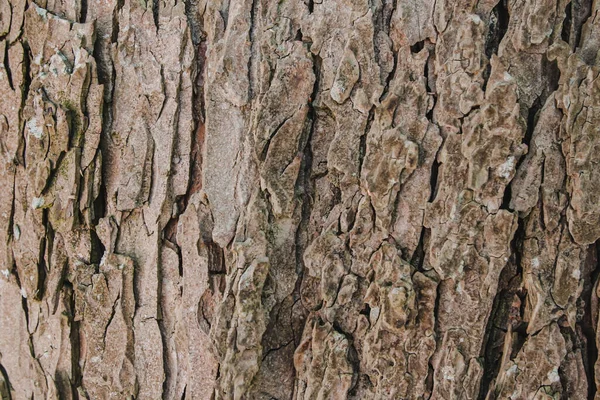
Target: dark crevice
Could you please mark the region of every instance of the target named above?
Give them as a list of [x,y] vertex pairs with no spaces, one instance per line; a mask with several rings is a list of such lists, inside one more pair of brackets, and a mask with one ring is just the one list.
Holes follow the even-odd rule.
[[10,68],[9,55],[9,47],[8,43],[5,43],[4,65],[4,69],[7,76],[7,79],[11,90],[15,91],[14,84],[12,78],[12,73]]
[[[112,23],[113,28],[111,34],[111,43],[117,43],[118,39],[119,29],[120,31],[119,20],[119,13],[122,8],[123,8],[125,0],[117,0],[117,4],[113,10]],[[103,58],[96,58],[96,60],[100,60]],[[96,42],[99,43],[99,41]]]
[[7,371],[6,370],[3,366],[4,365],[0,364],[0,376],[1,374],[3,379],[3,383],[4,384],[0,385],[0,398],[3,400],[10,400],[12,399],[11,394],[12,386],[11,386]]
[[46,249],[51,246],[53,240],[54,234],[48,218],[48,209],[44,209],[42,215],[42,224],[44,227],[45,234],[41,241],[39,256],[38,261],[38,283],[36,292],[33,298],[40,300],[43,298],[45,286],[45,282],[47,273],[46,257]]
[[359,146],[359,160],[358,164],[359,164],[358,175],[359,179],[361,177],[363,164],[367,149],[367,135],[371,128],[372,124],[374,120],[374,108],[371,108],[369,113],[365,130],[360,137]]
[[508,28],[510,18],[507,5],[507,0],[500,0],[492,10],[489,19],[489,28],[486,36],[485,53],[489,60],[493,54],[498,54],[499,46]]
[[[440,305],[441,299],[442,286],[444,281],[439,281],[436,290],[436,295],[434,309],[434,332],[436,340],[436,348],[439,348],[441,346],[441,342],[442,336],[440,331],[439,322]],[[426,393],[429,395],[426,397],[430,398],[431,394],[433,393],[435,380],[434,381],[435,369],[433,363],[433,357],[431,357],[428,362],[428,373],[426,379]]]
[[437,97],[436,93],[432,88],[433,79],[430,75],[430,62],[433,62],[432,57],[429,57],[424,67],[424,73],[426,90],[429,95],[431,95],[433,102],[430,109],[426,112],[426,117],[430,122],[435,123],[433,119],[433,113],[435,106],[437,102]]
[[[207,335],[209,333],[212,325],[211,321],[213,316],[211,315],[207,316],[205,310],[205,301],[204,297],[209,293],[205,293],[200,300],[197,307],[198,311],[197,312],[197,320],[199,325]],[[214,293],[215,291],[213,288],[212,292]]]
[[534,131],[538,118],[538,114],[542,107],[541,99],[539,96],[533,103],[531,107],[528,111],[527,118],[527,125],[525,134],[523,140],[523,144],[526,144],[530,149],[530,146]]
[[90,262],[93,264],[99,264],[102,258],[106,251],[105,247],[99,238],[95,230],[90,230],[91,242],[91,251]]
[[[485,51],[488,61],[494,54],[498,54],[500,44],[506,33],[508,28],[510,18],[508,13],[507,0],[500,0],[493,9],[489,18],[488,30],[486,36]],[[482,89],[485,93],[491,72],[491,63],[488,62],[483,75],[484,83]]]
[[[175,200],[176,212],[167,223],[163,231],[164,238],[172,244],[179,258],[179,270],[180,276],[183,276],[183,270],[181,256],[177,240],[177,228],[179,220],[179,216],[184,213],[193,194],[199,192],[202,187],[202,154],[205,135],[204,112],[204,70],[206,59],[206,51],[207,47],[205,41],[202,41],[194,46],[195,53],[194,66],[192,73],[192,79],[194,83],[192,90],[192,115],[194,126],[191,141],[190,165],[189,170],[188,185],[186,192],[183,196],[178,196]],[[204,37],[204,33],[197,27],[192,30],[192,40],[195,41],[194,36],[199,36]],[[188,24],[192,25],[189,21],[192,20],[191,11],[186,8],[186,13],[188,14]],[[194,30],[199,30],[195,35]]]
[[258,29],[256,17],[259,15],[258,6],[259,8],[259,0],[252,0],[251,6],[250,21],[249,37],[250,45],[250,55],[248,58],[248,100],[251,101],[254,97],[254,84],[253,75],[254,77],[253,69],[258,67],[258,59],[254,59],[258,57],[258,53],[256,50],[257,43],[256,37]]
[[398,54],[397,52],[393,52],[393,58],[394,62],[393,67],[388,76],[387,77],[386,82],[384,88],[380,97],[380,102],[382,102],[386,98],[389,91],[391,82],[394,77],[395,76],[398,63],[397,56],[398,58]]
[[540,108],[545,104],[548,97],[558,90],[561,73],[558,64],[557,60],[550,61],[545,54],[541,61],[542,65],[542,73],[545,78],[546,85],[544,87],[539,99]]
[[[313,55],[313,71],[315,79],[311,96],[309,102],[308,118],[306,124],[300,143],[303,148],[301,166],[296,183],[295,190],[295,195],[298,199],[302,199],[301,206],[301,216],[295,234],[295,242],[294,253],[297,277],[293,291],[291,295],[294,303],[299,302],[302,307],[301,294],[305,267],[303,255],[310,241],[309,234],[309,230],[310,218],[314,201],[315,185],[315,178],[312,174],[313,168],[312,138],[317,124],[318,116],[316,105],[319,95],[319,91],[321,79],[322,63],[321,57],[317,55]],[[301,312],[297,316],[290,318],[292,326],[305,326],[307,313]],[[295,342],[297,333],[292,327],[292,340],[295,346],[298,344]],[[293,318],[297,318],[296,322]]]
[[96,225],[97,226],[100,219],[106,217],[106,212],[107,196],[105,180],[102,178],[100,185],[98,196],[94,200],[92,204],[92,225],[94,229],[90,230],[91,238],[92,239],[91,244],[92,245],[91,258],[90,262],[93,263],[98,264],[106,251],[106,248],[99,238],[95,230]]
[[[106,215],[106,205],[108,201],[107,198],[106,184],[104,179],[102,179],[100,185],[98,195],[94,200],[92,206],[93,212],[92,225],[96,226],[101,218],[104,218]],[[94,173],[100,173],[103,171],[97,171]]]
[[425,40],[422,40],[410,46],[410,49],[412,53],[418,53],[425,48]]
[[209,274],[213,275],[224,274],[226,273],[226,267],[224,250],[217,244],[211,240],[205,240],[201,238],[202,246],[205,246],[208,257]]
[[155,25],[156,29],[157,34],[159,30],[159,10],[160,0],[152,0],[152,12]]
[[419,242],[411,258],[410,263],[415,267],[417,271],[424,272],[423,264],[425,259],[426,254],[425,251],[427,242],[428,244],[430,233],[430,229],[428,228],[422,227]]
[[429,203],[432,203],[435,199],[437,195],[438,189],[438,181],[439,171],[441,163],[437,160],[437,154],[434,160],[431,167],[430,182],[430,196],[428,200]]
[[514,211],[510,206],[510,202],[512,198],[512,190],[511,188],[512,186],[510,182],[505,188],[502,201],[500,208],[500,209],[505,210],[512,212]]
[[[163,283],[164,281],[162,252],[158,252],[157,269],[157,278],[158,282],[157,289],[157,323],[159,330],[161,339],[164,374],[163,385],[163,393],[167,398],[166,394],[169,394],[169,385],[173,378],[174,372],[171,368],[171,364],[169,359],[172,353],[169,350],[169,339],[168,328],[165,323],[163,307]],[[165,246],[168,247],[168,242],[164,242]]]
[[56,160],[55,164],[51,170],[46,180],[45,185],[41,191],[41,195],[47,195],[50,190],[55,186],[55,181],[60,175],[61,168],[63,160],[66,156],[66,152],[62,151],[58,156]]
[[365,303],[363,309],[359,311],[359,314],[363,315],[367,317],[367,319],[369,319],[371,311],[369,304]]
[[475,105],[465,114],[458,118],[460,122],[461,130],[460,134],[461,133],[462,135],[462,127],[464,123],[465,118],[467,118],[471,116],[471,114],[478,112],[481,108],[481,106],[479,105]]
[[80,19],[80,23],[84,23],[86,22],[88,7],[88,0],[81,0]]
[[75,317],[75,311],[76,307],[75,300],[75,293],[72,283],[67,280],[63,281],[63,287],[66,292],[68,301],[66,302],[67,314],[70,325],[69,335],[71,350],[71,388],[74,400],[78,398],[77,389],[81,386],[82,374],[80,363],[80,322]]
[[[537,97],[527,112],[527,124],[522,143],[526,145],[531,152],[531,143],[536,123],[539,117],[539,112],[542,107],[541,97]],[[510,207],[510,202],[512,198],[512,182],[509,182],[504,191],[502,203],[500,208],[505,210],[514,211]],[[515,170],[518,171],[525,158],[526,157],[521,157],[516,164]]]
[[196,46],[195,53],[195,75],[192,98],[194,106],[192,111],[195,127],[194,133],[192,136],[190,162],[190,176],[188,182],[188,190],[183,200],[182,211],[186,208],[191,195],[199,191],[202,186],[202,155],[205,136],[204,112],[205,108],[204,97],[204,72],[206,61],[207,42],[203,41]]
[[[23,120],[23,112],[29,92],[32,79],[31,74],[30,61],[33,57],[32,56],[31,50],[27,42],[23,42],[23,61],[22,65],[23,81],[21,88],[22,93],[21,102],[19,113],[20,119]],[[20,153],[21,159],[19,160],[21,165],[26,166],[25,162],[26,158],[26,141],[24,137],[23,137],[21,141],[20,147],[21,152]],[[24,130],[24,128],[21,131],[24,136]]]
[[591,16],[593,3],[592,0],[572,0],[571,4],[571,25],[570,44],[573,50],[581,46],[582,30],[583,25],[590,16]]
[[572,22],[572,11],[573,3],[569,2],[566,6],[565,11],[565,17],[563,21],[562,29],[561,34],[561,39],[567,43],[571,44],[570,40],[573,27]]
[[424,397],[422,398],[430,399],[431,397],[434,385],[434,369],[430,361],[428,364],[428,372],[425,381],[426,392]]
[[[492,384],[498,375],[503,355],[504,344],[506,340],[514,340],[510,357],[513,358],[523,345],[527,336],[527,325],[523,320],[523,314],[526,301],[526,295],[522,286],[522,276],[521,255],[523,251],[523,243],[525,239],[525,224],[523,219],[519,219],[517,230],[510,244],[511,255],[499,278],[498,289],[487,324],[484,339],[484,343],[481,354],[484,360],[483,369],[483,375],[480,384],[479,399],[484,400],[492,388]],[[508,334],[513,336],[507,339]]]
[[384,23],[384,27],[383,28],[385,33],[389,35],[390,32],[391,22],[392,17],[396,9],[397,3],[395,0],[384,0],[384,5],[382,11]]
[[511,249],[511,256],[514,257],[514,263],[516,267],[516,274],[522,277],[523,272],[522,263],[522,247],[526,237],[525,232],[525,219],[519,218],[517,222],[518,226],[510,245]]
[[350,394],[355,393],[358,386],[359,377],[360,373],[360,358],[356,349],[353,343],[349,339],[349,344],[347,356],[348,362],[352,365],[353,371],[352,379],[348,393]]
[[111,313],[107,322],[104,328],[103,342],[105,347],[106,347],[106,341],[108,328],[109,328],[116,313],[117,307],[119,304],[121,299],[120,294],[119,294],[116,299],[112,306]]
[[[205,40],[206,36],[205,32],[203,30],[203,19],[198,16],[204,15],[204,10],[199,9],[201,1],[197,0],[190,0],[184,2],[185,10],[188,26],[190,27],[192,42],[194,46],[198,46]],[[198,55],[198,50],[195,54]],[[206,4],[203,6],[206,7]]]
[[600,259],[600,241],[596,241],[596,243],[590,246],[586,260],[583,266],[582,273],[583,289],[577,303],[578,309],[578,314],[582,315],[581,319],[576,323],[581,335],[583,363],[588,383],[588,398],[592,399],[595,397],[597,390],[595,383],[595,364],[598,358],[598,350],[596,342],[596,332],[598,320],[598,315],[594,315],[593,312],[597,312],[598,299],[597,294],[598,280],[600,273],[599,263]]

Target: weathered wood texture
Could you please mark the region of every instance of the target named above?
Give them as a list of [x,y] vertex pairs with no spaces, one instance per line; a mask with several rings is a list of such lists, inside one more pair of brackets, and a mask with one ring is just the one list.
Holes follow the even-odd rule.
[[0,394],[2,399],[593,399],[600,381],[597,270],[600,227],[600,1],[570,0],[188,0],[0,0]]

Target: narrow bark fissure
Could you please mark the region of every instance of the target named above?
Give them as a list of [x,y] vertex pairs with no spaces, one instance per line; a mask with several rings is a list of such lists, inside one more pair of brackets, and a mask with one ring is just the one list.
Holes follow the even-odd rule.
[[61,152],[58,157],[55,164],[51,170],[46,180],[44,188],[40,191],[42,195],[47,195],[50,190],[54,187],[56,178],[60,173],[60,168],[62,163],[65,158],[67,152]]
[[358,157],[359,155],[358,164],[358,178],[362,177],[362,171],[364,160],[367,150],[367,137],[368,133],[371,129],[372,124],[374,120],[374,108],[371,108],[369,112],[365,129],[363,133],[360,137],[359,146]]
[[433,102],[430,107],[426,114],[426,118],[433,124],[437,126],[436,122],[434,120],[434,114],[433,112],[435,108],[437,101],[437,94],[434,87],[432,90],[431,84],[435,75],[433,72],[433,78],[431,75],[430,66],[430,62],[432,62],[435,56],[435,55],[432,56],[433,51],[431,49],[429,52],[430,54],[426,63],[425,62],[424,70],[425,84],[426,90],[433,100]]
[[410,263],[417,269],[415,271],[424,272],[423,264],[426,256],[426,252],[427,244],[430,233],[430,229],[422,226],[418,244],[410,259]]
[[[483,361],[483,370],[478,399],[482,400],[487,398],[500,371],[501,363],[506,335],[514,332],[519,339],[513,346],[510,358],[517,354],[527,336],[526,331],[527,326],[523,319],[525,300],[522,292],[523,272],[521,264],[521,260],[523,249],[523,243],[525,239],[525,221],[519,217],[517,229],[510,244],[511,254],[507,264],[500,274],[498,290],[494,298],[492,309],[488,317],[481,354]],[[512,307],[515,296],[521,299],[521,307],[518,311]]]
[[571,35],[573,28],[572,19],[572,15],[573,1],[570,1],[565,8],[565,17],[563,21],[562,29],[561,34],[561,39],[567,43],[571,44],[570,37],[571,39]]
[[509,182],[506,186],[504,190],[503,198],[501,204],[500,209],[505,210],[507,210],[511,212],[515,212],[514,211],[510,206],[510,202],[512,198],[512,194],[511,183]]
[[3,381],[3,385],[0,385],[0,398],[3,400],[12,400],[11,391],[12,389],[7,371],[6,370],[0,362],[0,375],[2,375]]
[[501,351],[502,345],[498,343],[498,337],[503,338],[505,332],[502,328],[495,326],[494,322],[495,318],[501,307],[506,305],[505,292],[500,290],[495,297],[486,328],[484,339],[484,346],[482,347],[483,371],[480,386],[478,399],[483,400],[487,398],[491,386],[499,371],[499,361],[502,355]]
[[186,14],[188,23],[192,36],[192,42],[194,46],[194,58],[192,74],[192,80],[193,84],[192,93],[192,108],[193,128],[191,138],[191,145],[190,162],[188,182],[188,186],[186,192],[183,196],[178,196],[175,200],[177,212],[170,219],[164,228],[164,236],[173,246],[178,256],[179,262],[178,268],[180,276],[183,276],[183,268],[181,251],[177,239],[177,228],[180,216],[186,211],[191,196],[201,190],[202,186],[202,151],[204,140],[205,125],[204,124],[204,71],[206,60],[206,45],[205,36],[200,24],[193,15],[193,10],[186,2]]
[[[25,318],[25,320],[28,325],[29,319],[29,311],[27,301],[25,297],[21,296],[21,303]],[[14,274],[17,286],[23,290],[23,286],[19,275],[18,270],[16,267],[16,264],[14,264],[12,269]]]
[[[184,3],[185,8],[185,12],[188,24],[192,34],[192,41],[194,46],[198,46],[205,42],[206,34],[203,29],[203,18],[198,18],[196,14],[200,11],[199,7],[201,3],[199,0],[191,0]],[[196,52],[196,60],[199,60],[199,50],[197,47]],[[203,16],[203,13],[198,14]],[[206,4],[203,6],[206,7]]]
[[115,300],[113,304],[111,309],[111,313],[107,322],[104,327],[104,331],[103,340],[104,347],[106,347],[106,339],[108,330],[116,313],[117,307],[119,305],[120,301],[120,293]]
[[554,95],[559,88],[559,82],[561,73],[556,60],[552,61],[548,60],[547,56],[542,57],[542,75],[546,78],[547,84],[539,98],[534,102],[534,106],[537,103],[541,109],[546,102],[549,96]]
[[583,315],[577,324],[583,338],[583,361],[588,384],[588,398],[594,398],[597,392],[595,370],[595,365],[598,359],[598,351],[596,339],[598,316],[592,314],[597,311],[598,300],[597,293],[598,280],[600,276],[600,241],[596,241],[590,248],[583,272],[582,277],[584,285],[579,301],[579,308],[583,309]]
[[44,226],[44,230],[45,234],[41,241],[40,249],[37,267],[37,276],[38,274],[37,289],[34,298],[40,300],[43,298],[47,273],[46,256],[46,248],[48,244],[48,240],[51,243],[54,232],[48,219],[48,209],[44,209],[42,215],[42,226]]
[[253,70],[254,68],[258,67],[259,54],[256,50],[256,35],[258,27],[257,24],[258,11],[259,0],[252,0],[251,10],[249,19],[250,29],[249,27],[250,54],[248,58],[248,101],[251,102],[254,97],[254,85],[256,82],[254,78],[255,74]]
[[159,16],[160,12],[159,8],[160,4],[160,0],[145,0],[148,1],[152,1],[152,14],[157,34],[160,28],[159,25]]
[[438,181],[439,171],[441,164],[438,160],[437,155],[433,161],[430,174],[429,182],[430,190],[430,196],[428,200],[429,203],[432,203],[436,198],[438,190]]
[[574,51],[581,46],[582,32],[583,25],[588,19],[591,15],[593,10],[593,0],[572,0],[573,5],[571,7],[572,29],[569,38],[570,39],[569,43]]
[[[19,116],[21,121],[23,121],[23,112],[29,92],[32,79],[31,74],[30,59],[31,61],[31,51],[27,42],[23,42],[23,52],[24,54],[22,66],[23,79],[23,83],[21,87],[21,94],[22,92],[21,103],[19,109]],[[27,167],[26,162],[26,152],[27,142],[25,136],[24,121],[19,128],[21,133],[21,150],[19,163],[25,168]]]
[[[580,338],[580,336],[569,326],[565,316],[562,316],[558,321],[560,332],[564,339],[567,346],[568,353],[574,353],[578,349],[585,347],[585,345]],[[561,386],[565,389],[561,396],[568,399],[572,397],[569,391],[569,379],[568,375],[570,371],[565,371],[563,364],[558,368],[558,372]],[[588,391],[592,385],[588,384]],[[593,396],[587,398],[593,399]]]
[[392,69],[387,77],[384,88],[380,97],[380,102],[382,102],[387,96],[390,89],[390,85],[396,73],[397,66],[398,64],[398,59],[397,61],[398,54],[397,52],[393,52],[393,61],[394,61]]
[[[595,397],[598,391],[595,365],[598,361],[600,351],[598,348],[597,340],[598,330],[597,331],[598,316],[595,317],[591,315],[592,305],[591,296],[596,297],[596,301],[598,301],[598,291],[594,290],[590,294],[590,299],[585,313],[591,316],[591,321],[595,321],[596,325],[591,326],[592,329],[588,331],[589,335],[587,339],[588,340],[587,349],[587,354],[589,377],[589,394],[590,398]],[[594,283],[600,281],[600,239],[595,244],[596,261],[594,270],[592,272],[590,282],[593,284],[592,289],[597,287]]]
[[[528,148],[531,148],[531,142],[537,121],[539,116],[539,112],[543,105],[540,97],[537,97],[527,112],[527,124],[525,134],[523,138],[522,143],[528,146]],[[518,169],[522,162],[523,158],[522,157],[516,168]]]
[[[441,334],[439,324],[439,314],[440,310],[441,294],[443,281],[439,281],[437,284],[435,302],[433,316],[434,314],[434,332],[436,340],[436,347],[437,349],[441,341]],[[432,355],[428,362],[428,371],[426,379],[426,391],[429,395],[428,399],[430,399],[433,393],[435,382],[434,375],[435,377],[435,369],[433,364],[434,360]]]
[[88,7],[88,0],[79,0],[81,1],[80,6],[80,17],[79,21],[80,23],[84,23],[86,22]]
[[271,348],[269,349],[265,352],[264,353],[262,357],[262,362],[264,363],[266,358],[271,354],[280,350],[288,346],[293,343],[294,343],[294,339],[290,339],[290,340],[282,344],[275,348]]
[[275,127],[275,128],[270,134],[265,143],[262,147],[262,149],[259,156],[259,161],[264,162],[267,156],[269,149],[270,144],[272,140],[283,126],[287,122],[293,117],[293,114],[288,117],[283,119],[283,121],[279,123],[279,125]]
[[9,86],[11,90],[15,90],[13,81],[12,77],[12,73],[10,68],[9,59],[9,46],[7,43],[4,48],[5,53],[4,56],[4,70],[6,74],[8,82],[9,82]]
[[[12,188],[11,205],[10,214],[8,220],[8,234],[12,244],[15,239],[15,223],[16,199],[14,195],[16,188],[16,175],[14,172],[14,166],[12,166],[13,170],[12,177]],[[9,271],[16,271],[15,259],[12,260],[12,265],[10,265]],[[12,257],[14,257],[14,253],[11,249],[10,253]]]
[[[111,43],[118,43],[118,35],[120,30],[119,17],[119,11],[123,8],[125,0],[117,0],[116,5],[112,13],[112,26]],[[112,72],[113,80],[114,83],[115,74],[114,67]],[[102,58],[97,58],[98,60],[102,60]],[[112,67],[112,62],[110,64]],[[111,97],[112,99],[112,92]],[[107,61],[109,60],[104,60]]]
[[80,321],[75,319],[75,311],[76,307],[75,298],[75,293],[73,285],[70,281],[64,280],[62,284],[63,288],[67,291],[68,296],[67,297],[68,301],[67,306],[68,318],[70,325],[69,339],[71,347],[71,389],[75,399],[78,399],[78,390],[81,386],[82,375],[80,359]]
[[[526,129],[522,141],[523,144],[527,145],[529,151],[532,151],[531,146],[531,142],[542,105],[541,98],[537,97],[527,112]],[[506,185],[500,209],[502,209],[514,212],[514,210],[509,206],[512,199],[512,188],[513,182],[511,181]],[[521,157],[516,164],[515,170],[518,171],[521,165],[524,161],[526,157]]]
[[489,60],[493,54],[498,54],[499,45],[507,31],[510,18],[508,8],[507,0],[499,0],[495,7],[492,10],[490,15],[488,31],[486,36],[485,53]]
[[[300,219],[295,234],[295,261],[297,278],[291,295],[294,302],[290,309],[291,314],[290,319],[294,348],[298,345],[303,332],[296,332],[295,326],[304,326],[306,322],[306,309],[296,317],[294,317],[293,311],[297,304],[304,308],[301,299],[302,284],[306,267],[304,261],[304,253],[309,243],[308,231],[313,207],[315,190],[315,178],[312,174],[313,164],[312,140],[318,117],[315,103],[320,95],[319,88],[321,77],[322,59],[317,55],[313,55],[313,73],[315,78],[312,93],[308,105],[309,105],[308,118],[310,126],[306,129],[308,132],[305,142],[299,175],[296,184],[295,191],[298,198],[302,198]],[[294,318],[299,318],[300,320],[294,322]]]
[[[498,55],[499,47],[508,29],[510,18],[508,10],[508,0],[499,0],[495,7],[493,8],[489,18],[489,26],[486,34],[485,49],[485,54],[489,60],[494,55]],[[485,70],[483,74],[484,82],[482,88],[484,93],[486,91],[491,71],[491,63],[488,62]]]

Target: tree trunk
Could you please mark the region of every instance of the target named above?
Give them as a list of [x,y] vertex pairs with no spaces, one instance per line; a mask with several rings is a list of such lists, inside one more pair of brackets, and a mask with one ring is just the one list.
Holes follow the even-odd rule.
[[593,399],[600,379],[597,282],[600,217],[600,1],[582,0],[322,0],[150,0],[0,0],[0,398],[5,399],[551,399]]

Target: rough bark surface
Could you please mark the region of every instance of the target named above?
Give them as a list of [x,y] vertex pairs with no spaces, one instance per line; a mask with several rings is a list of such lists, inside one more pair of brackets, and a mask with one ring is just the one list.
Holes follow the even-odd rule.
[[600,233],[600,0],[152,0],[0,0],[0,398],[7,399],[566,399],[600,398],[598,250]]

